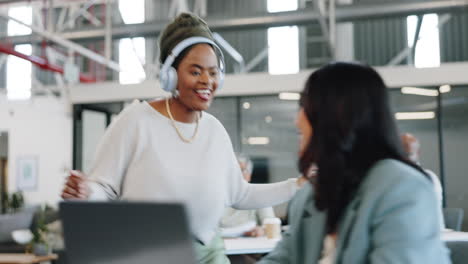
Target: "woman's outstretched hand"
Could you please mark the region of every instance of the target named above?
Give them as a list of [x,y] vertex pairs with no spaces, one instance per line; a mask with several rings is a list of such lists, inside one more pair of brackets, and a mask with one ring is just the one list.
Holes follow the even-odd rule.
[[90,192],[89,187],[87,183],[87,178],[85,174],[84,174],[80,171],[75,170],[71,170],[69,175],[64,186],[61,196],[64,199],[75,199],[84,200],[88,199]]

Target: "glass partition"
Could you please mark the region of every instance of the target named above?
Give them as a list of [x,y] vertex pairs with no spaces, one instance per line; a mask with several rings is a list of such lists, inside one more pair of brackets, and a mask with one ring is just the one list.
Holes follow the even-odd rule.
[[463,208],[465,212],[464,223],[462,229],[468,230],[468,175],[468,86],[461,87],[453,87],[449,93],[442,94],[442,110],[444,154],[446,193],[446,197],[447,207],[452,207]]
[[241,115],[241,126],[240,133],[242,145],[241,146],[241,151],[258,160],[258,166],[268,166],[268,175],[265,177],[267,182],[277,182],[292,177],[296,177],[298,173],[296,168],[297,150],[298,141],[296,129],[294,123],[295,118],[298,107],[298,101],[280,100],[277,95],[268,96],[242,97],[240,101]]
[[[423,168],[428,169],[440,176],[439,159],[440,159],[439,150],[437,116],[437,96],[429,96],[433,91],[433,95],[437,95],[437,90],[432,88],[419,88],[425,90],[422,90],[421,94],[404,94],[401,89],[390,89],[390,99],[393,110],[396,115],[398,127],[401,133],[410,133],[419,139],[421,146],[420,159],[420,163]],[[422,95],[425,91],[430,92],[426,95]]]
[[238,122],[239,118],[238,103],[239,98],[235,97],[216,97],[208,111],[211,114],[217,118],[223,125],[231,138],[232,143],[235,151],[238,152],[240,151],[239,130],[239,126]]

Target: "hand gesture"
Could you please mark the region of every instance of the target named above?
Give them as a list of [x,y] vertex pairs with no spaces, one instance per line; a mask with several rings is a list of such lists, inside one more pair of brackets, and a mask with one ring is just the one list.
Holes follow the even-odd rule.
[[264,231],[262,227],[258,226],[253,229],[244,233],[244,236],[253,237],[259,237],[264,235]]
[[90,192],[89,187],[87,183],[87,179],[86,175],[81,172],[82,171],[72,170],[69,175],[64,186],[61,196],[64,199],[75,199],[84,200],[88,199]]

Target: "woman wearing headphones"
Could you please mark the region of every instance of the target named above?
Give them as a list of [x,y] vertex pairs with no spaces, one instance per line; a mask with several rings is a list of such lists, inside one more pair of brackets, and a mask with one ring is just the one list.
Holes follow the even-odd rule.
[[173,93],[173,97],[148,103],[136,101],[126,108],[110,126],[106,132],[98,148],[95,161],[88,176],[74,170],[68,178],[62,193],[63,199],[114,199],[160,201],[180,201],[186,205],[191,229],[196,240],[195,245],[199,263],[228,263],[222,241],[217,230],[224,208],[229,206],[240,209],[250,209],[267,207],[287,201],[294,195],[301,180],[291,179],[280,183],[257,185],[247,183],[243,178],[236,159],[229,136],[219,121],[215,117],[203,111],[208,110],[216,91],[222,84],[224,69],[222,53],[213,41],[212,34],[204,21],[192,14],[181,14],[162,32],[160,40],[160,60],[164,63],[161,69],[160,78],[162,88]]

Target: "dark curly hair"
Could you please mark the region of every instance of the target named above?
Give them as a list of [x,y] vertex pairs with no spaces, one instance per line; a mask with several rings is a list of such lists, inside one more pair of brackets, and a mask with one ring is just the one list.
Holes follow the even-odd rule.
[[326,211],[327,217],[326,225],[327,233],[334,233],[348,204],[352,199],[368,171],[377,161],[389,158],[398,160],[422,171],[418,166],[408,160],[403,150],[400,139],[392,113],[389,106],[387,87],[377,72],[370,67],[361,64],[336,62],[324,66],[311,74],[301,95],[300,103],[313,129],[313,134],[299,161],[299,169],[305,176],[310,166],[315,163],[318,167],[318,177],[310,179],[315,189],[314,197],[317,210]]

